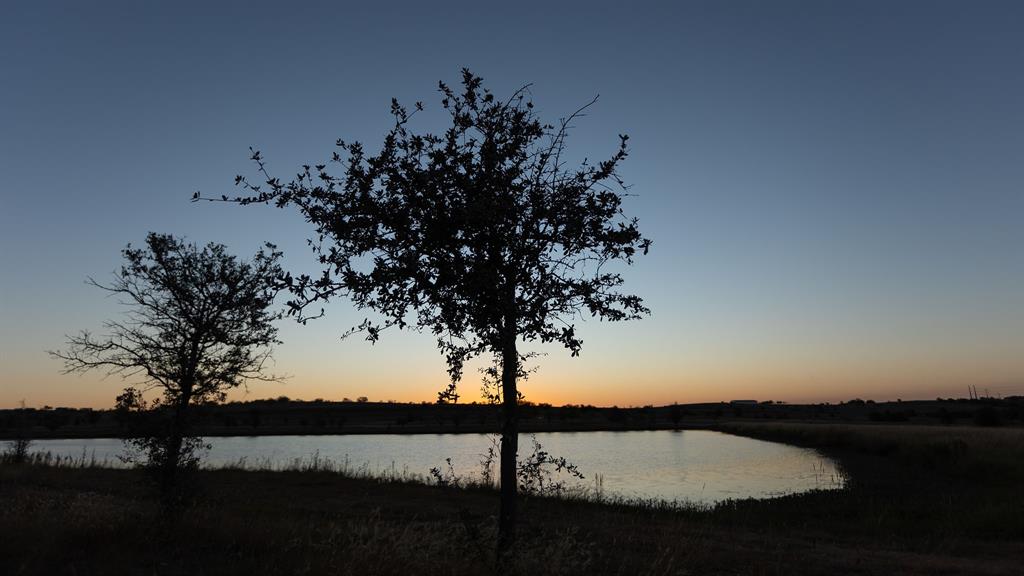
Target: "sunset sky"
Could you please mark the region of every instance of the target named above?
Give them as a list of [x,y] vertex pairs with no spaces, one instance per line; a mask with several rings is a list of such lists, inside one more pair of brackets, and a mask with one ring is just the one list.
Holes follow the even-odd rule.
[[[572,135],[568,148],[575,159],[608,157],[624,132],[633,147],[621,173],[635,195],[624,206],[654,243],[651,253],[625,272],[627,290],[643,297],[653,314],[642,321],[616,324],[581,321],[584,350],[578,359],[555,347],[537,347],[539,370],[523,387],[527,399],[541,402],[634,405],[749,399],[801,402],[965,396],[968,384],[1003,397],[1024,392],[1024,3],[991,1],[423,2],[277,2],[60,2],[15,0],[4,4],[0,34],[0,406],[110,406],[125,383],[115,377],[65,375],[45,350],[62,348],[65,334],[96,329],[122,312],[116,303],[83,280],[108,281],[126,243],[142,244],[148,230],[183,235],[194,242],[224,242],[237,254],[250,255],[266,240],[284,249],[287,269],[315,271],[306,241],[312,230],[294,210],[188,202],[192,193],[232,194],[235,174],[252,174],[247,147],[261,148],[272,171],[288,179],[300,164],[325,161],[336,139],[359,140],[375,151],[388,127],[390,98],[427,105],[413,128],[441,128],[437,82],[458,83],[460,67],[470,67],[500,97],[529,82],[540,116],[555,121],[599,94],[600,98]],[[273,397],[433,401],[446,379],[443,360],[429,334],[386,332],[377,345],[339,335],[366,316],[341,299],[308,326],[282,321],[275,370],[291,377],[283,384],[253,384],[234,399]],[[465,400],[476,398],[480,380],[471,369],[462,383]]]

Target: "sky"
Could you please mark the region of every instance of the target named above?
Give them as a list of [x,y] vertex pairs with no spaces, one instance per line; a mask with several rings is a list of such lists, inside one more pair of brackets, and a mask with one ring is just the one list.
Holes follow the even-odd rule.
[[[608,157],[622,132],[630,135],[631,153],[620,174],[633,187],[624,207],[654,244],[650,254],[625,271],[625,289],[643,297],[652,315],[632,323],[579,322],[583,353],[576,359],[557,347],[536,347],[538,371],[522,387],[528,401],[622,406],[749,399],[801,402],[965,396],[968,384],[995,395],[1024,394],[1024,36],[1024,4],[1017,2],[872,1],[542,2],[66,2],[6,1],[0,36],[0,406],[110,406],[126,382],[100,374],[66,375],[46,351],[62,348],[65,336],[119,317],[123,309],[84,279],[109,280],[127,243],[141,244],[149,230],[226,244],[238,255],[251,255],[266,240],[284,249],[287,269],[315,270],[306,242],[312,230],[297,213],[271,207],[189,203],[191,193],[232,194],[235,174],[253,174],[248,147],[261,149],[272,172],[288,178],[302,164],[326,161],[336,139],[359,140],[375,151],[388,127],[390,98],[427,105],[413,126],[427,130],[443,126],[436,82],[458,83],[460,68],[469,67],[499,96],[529,83],[540,116],[554,121],[599,95],[568,141],[573,159]],[[274,371],[290,376],[284,383],[254,383],[230,396],[239,400],[272,397],[432,401],[447,381],[443,359],[429,334],[387,331],[376,345],[339,335],[367,315],[340,300],[308,326],[282,321]],[[470,369],[461,386],[466,400],[477,396],[478,375]]]

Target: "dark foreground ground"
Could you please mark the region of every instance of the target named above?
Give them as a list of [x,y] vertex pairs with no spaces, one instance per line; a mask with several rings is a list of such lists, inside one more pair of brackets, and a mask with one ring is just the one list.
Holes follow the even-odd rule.
[[[534,574],[1024,574],[1024,431],[1018,429],[770,423],[721,425],[728,431],[818,447],[840,460],[850,478],[849,489],[761,501],[732,502],[710,510],[672,509],[647,503],[616,503],[533,498],[523,499],[520,546],[506,573]],[[493,492],[351,478],[327,471],[203,471],[195,477],[196,501],[175,520],[162,521],[153,491],[140,471],[8,464],[0,466],[0,574],[71,574],[494,574],[493,547],[497,495]]]

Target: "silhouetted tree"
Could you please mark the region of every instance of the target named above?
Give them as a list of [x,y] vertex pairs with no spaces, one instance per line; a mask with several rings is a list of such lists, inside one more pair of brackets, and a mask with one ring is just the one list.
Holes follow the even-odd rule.
[[374,309],[387,318],[382,325],[365,320],[359,327],[374,342],[384,326],[430,330],[446,357],[453,397],[466,360],[481,354],[494,354],[502,368],[502,404],[500,548],[506,551],[513,540],[516,511],[517,375],[522,370],[518,341],[560,342],[576,357],[582,347],[573,322],[580,312],[613,321],[637,318],[649,312],[638,297],[617,292],[623,277],[607,267],[613,260],[630,264],[637,252],[647,253],[650,243],[620,209],[627,189],[616,173],[627,154],[627,136],[621,136],[617,150],[606,160],[593,164],[586,161],[570,171],[564,154],[569,129],[593,101],[553,126],[537,119],[527,85],[502,101],[482,87],[482,79],[463,69],[461,91],[440,83],[441,104],[450,117],[450,126],[441,134],[411,132],[409,118],[424,107],[417,101],[413,113],[392,99],[394,123],[377,155],[368,155],[360,143],[339,140],[331,160],[344,166],[341,176],[329,173],[326,165],[306,166],[287,184],[269,175],[258,150],[251,155],[261,175],[261,184],[239,176],[235,183],[247,188],[246,195],[222,200],[297,207],[316,230],[311,245],[324,269],[322,275],[286,278],[296,297],[289,305],[302,321],[316,316],[302,315],[308,305],[347,294],[358,307]]
[[[120,413],[144,412],[161,417],[159,424],[149,423],[143,435],[125,440],[144,453],[145,464],[158,472],[165,498],[172,492],[179,469],[195,465],[200,440],[190,435],[189,410],[190,405],[223,401],[227,391],[249,379],[271,380],[276,378],[263,372],[278,331],[272,322],[281,315],[270,311],[282,272],[278,263],[281,254],[270,244],[250,261],[240,261],[218,243],[201,248],[168,235],[149,233],[145,248],[137,249],[128,246],[123,252],[125,262],[109,284],[101,284],[90,278],[88,283],[119,297],[126,310],[123,320],[105,322],[106,334],[98,337],[87,331],[69,337],[67,350],[50,353],[64,361],[64,373],[81,372],[98,369],[136,381],[116,399]],[[160,390],[160,397],[148,403],[142,394],[151,389]]]
[[28,461],[31,444],[31,436],[30,432],[31,424],[27,415],[27,411],[24,400],[20,400],[20,408],[14,411],[13,422],[8,421],[8,427],[13,428],[13,440],[9,442],[8,448],[4,453],[0,454],[0,460],[15,464],[22,464]]
[[670,408],[670,418],[672,422],[673,427],[677,429],[679,428],[679,425],[682,419],[682,410],[678,404],[679,403],[673,403]]

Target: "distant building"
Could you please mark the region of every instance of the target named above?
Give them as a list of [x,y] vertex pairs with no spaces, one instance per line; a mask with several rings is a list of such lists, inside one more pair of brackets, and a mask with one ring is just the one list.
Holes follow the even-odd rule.
[[757,405],[759,401],[755,400],[733,400],[729,402],[732,405]]

